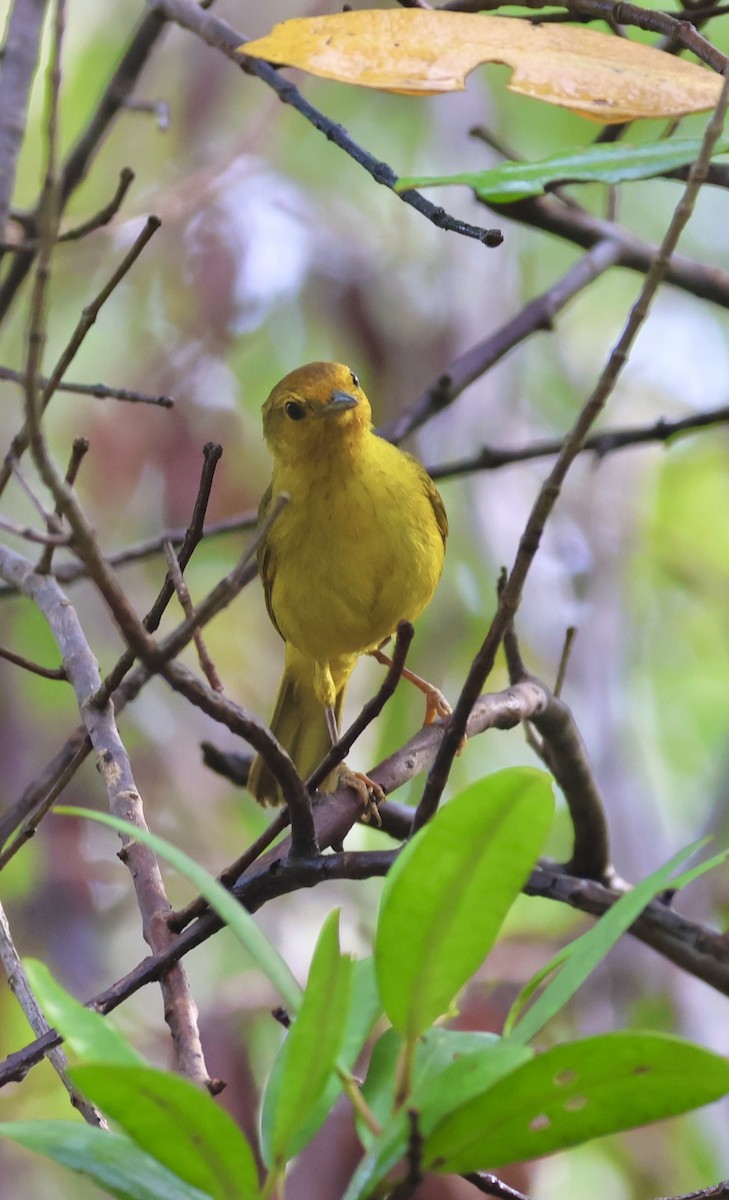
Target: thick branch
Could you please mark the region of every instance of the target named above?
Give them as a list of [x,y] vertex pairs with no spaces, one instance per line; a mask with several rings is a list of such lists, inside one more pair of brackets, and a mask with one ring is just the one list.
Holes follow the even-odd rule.
[[0,238],[4,238],[15,183],[17,162],[25,132],[30,91],[37,64],[47,0],[14,0],[8,23],[0,75]]

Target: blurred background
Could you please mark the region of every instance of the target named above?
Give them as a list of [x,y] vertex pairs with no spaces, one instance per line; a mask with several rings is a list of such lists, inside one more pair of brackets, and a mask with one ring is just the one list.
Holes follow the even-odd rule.
[[[377,425],[403,411],[462,352],[496,329],[578,260],[579,249],[489,213],[463,188],[441,189],[431,197],[467,222],[504,228],[504,244],[496,250],[439,230],[375,182],[265,87],[184,31],[169,27],[142,75],[135,98],[164,108],[121,113],[67,212],[66,225],[76,224],[106,204],[125,165],[137,178],[113,223],[55,253],[46,372],[64,348],[82,308],[107,280],[151,212],[163,226],[105,307],[67,377],[172,395],[173,410],[58,394],[48,411],[49,438],[63,466],[76,435],[91,441],[78,482],[79,496],[109,554],[188,523],[207,440],[224,444],[208,518],[254,512],[271,469],[260,429],[260,406],[277,379],[302,362],[330,358],[350,363],[370,396]],[[644,876],[687,842],[711,832],[725,846],[729,705],[729,462],[726,430],[720,427],[674,442],[582,458],[572,470],[529,578],[518,622],[527,667],[552,684],[568,625],[579,627],[564,692],[586,742],[609,812],[616,867],[628,880]],[[132,890],[111,832],[52,815],[2,875],[0,891],[21,954],[42,957],[73,994],[84,1000],[131,968],[146,953]],[[501,449],[564,433],[592,388],[640,287],[640,276],[619,269],[596,281],[545,331],[519,347],[407,443],[428,467],[443,467],[486,443]],[[465,92],[417,101],[293,75],[311,101],[399,174],[444,173],[494,165],[494,154],[468,130],[484,125],[519,155],[534,158],[594,139],[598,126],[507,92],[504,67],[474,71]],[[452,526],[445,571],[435,599],[418,624],[410,663],[454,699],[493,614],[498,569],[509,564],[548,462],[538,461],[439,483]],[[150,825],[218,873],[268,822],[251,799],[202,767],[200,742],[245,750],[159,682],[152,682],[119,721]],[[717,1107],[503,1174],[539,1200],[573,1200],[596,1191],[612,1200],[635,1200],[707,1186],[729,1173],[722,1109]],[[675,289],[663,288],[600,427],[642,426],[728,403],[729,319],[724,311]],[[721,1052],[729,1050],[726,999],[627,939],[589,981],[542,1041],[634,1025],[679,1032]],[[282,1033],[269,1014],[277,998],[224,932],[187,958],[211,1074],[229,1081],[221,1100],[250,1132],[256,1097]],[[0,748],[3,810],[13,804],[79,723],[71,689],[0,662]],[[61,120],[64,151],[80,136],[145,7],[127,0],[69,0]],[[497,1030],[515,990],[587,921],[548,902],[523,898],[510,918],[508,936],[463,997],[459,1025]],[[283,651],[255,582],[205,632],[228,694],[263,717],[271,715]],[[381,883],[324,885],[268,905],[258,919],[302,979],[325,912],[341,905],[345,948],[368,954]],[[344,1111],[339,1109],[291,1174],[291,1200],[336,1200],[351,1169],[357,1149]],[[0,1200],[97,1197],[97,1189],[15,1148],[0,1144]],[[659,242],[681,191],[675,181],[626,185],[619,195],[618,220],[648,242]],[[422,720],[422,699],[403,686],[349,760],[364,769],[401,745]],[[65,1093],[46,1063],[0,1093],[0,1118],[70,1117]],[[503,765],[534,761],[521,730],[473,738],[453,769],[450,792]],[[54,667],[58,657],[44,621],[28,602],[2,595],[0,644]],[[170,1055],[158,990],[147,988],[113,1017],[150,1061],[168,1066]],[[249,38],[261,36],[279,19],[333,10],[301,0],[219,0],[213,11]],[[722,193],[704,190],[681,252],[729,270]],[[103,674],[122,650],[120,639],[94,589],[80,582],[68,588]],[[195,601],[236,562],[251,533],[240,531],[205,542],[186,573]],[[16,206],[34,205],[43,172],[43,77],[38,78],[21,161]],[[727,874],[720,869],[690,887],[679,904],[687,916],[723,927]],[[146,611],[166,574],[162,555],[119,570],[139,613]],[[22,368],[28,289],[0,332],[0,365]],[[0,987],[0,1057],[30,1041],[26,1023],[8,989]],[[104,808],[104,789],[90,759],[63,794],[68,803]],[[5,448],[22,422],[22,389],[1,382],[0,441]],[[377,687],[383,669],[361,662],[347,695],[350,718]],[[13,483],[1,501],[3,516],[33,523],[36,515]],[[466,1183],[440,1181],[422,1197],[471,1196]],[[549,852],[566,854],[570,829],[562,809]],[[605,192],[583,187],[579,200],[603,216]],[[347,845],[384,845],[382,834],[358,829]],[[189,899],[188,886],[167,871],[173,905]],[[495,691],[508,682],[501,665],[488,684]],[[422,779],[396,797],[416,802]],[[173,602],[162,630],[180,618]]]

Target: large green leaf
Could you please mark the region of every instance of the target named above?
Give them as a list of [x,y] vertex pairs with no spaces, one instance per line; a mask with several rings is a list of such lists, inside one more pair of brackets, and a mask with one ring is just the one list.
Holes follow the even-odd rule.
[[146,1067],[89,1064],[72,1068],[69,1073],[79,1089],[119,1125],[139,1148],[154,1158],[185,1182],[217,1200],[250,1200],[258,1194],[258,1173],[249,1144],[231,1117],[204,1091],[176,1075]]
[[495,774],[475,784],[450,801],[406,846],[388,875],[382,896],[375,946],[375,958],[379,988],[386,1013],[395,1028],[411,1041],[425,1031],[451,1004],[454,997],[490,951],[505,916],[522,887],[542,847],[552,817],[553,801],[549,779],[544,773],[528,768],[513,768]]
[[184,876],[190,880],[258,964],[280,993],[290,1009],[295,1013],[301,1001],[301,990],[285,961],[242,906],[212,875],[181,850],[159,836],[112,815],[71,806],[60,806],[54,810],[57,814],[74,816],[96,821],[127,835],[152,849],[157,855],[170,863]]
[[261,1122],[263,1153],[268,1164],[280,1166],[301,1149],[305,1138],[313,1135],[310,1118],[336,1067],[342,1046],[347,1023],[352,977],[352,959],[341,954],[339,946],[339,910],[329,914],[322,928],[312,960],[307,984],[299,1011],[285,1039],[271,1075],[264,1099]]
[[141,1065],[144,1060],[118,1030],[97,1012],[88,1008],[67,993],[53,977],[46,965],[38,960],[26,959],[24,965],[33,991],[48,1020],[62,1035],[67,1045],[81,1058],[87,1061],[135,1065]]
[[681,1039],[662,1034],[621,1032],[589,1038],[555,1047],[518,1068],[487,1091],[444,1118],[426,1140],[423,1153],[424,1169],[461,1173],[527,1160],[598,1137],[682,1113],[719,1099],[729,1091],[729,1064],[721,1057]]
[[[697,138],[671,138],[652,143],[633,145],[623,142],[607,144],[595,143],[588,147],[569,151],[533,163],[507,162],[488,170],[444,176],[399,177],[397,188],[400,192],[413,188],[452,185],[465,185],[472,188],[478,197],[488,202],[506,203],[541,194],[551,185],[573,182],[589,182],[616,183],[653,177],[691,164],[698,156],[703,141]],[[714,154],[729,152],[729,139],[720,139]]]
[[[346,1072],[351,1072],[362,1050],[375,1022],[382,1013],[382,1007],[376,984],[373,958],[354,960],[350,1000],[342,1043],[336,1064]],[[309,1103],[307,1118],[301,1128],[295,1144],[300,1148],[308,1144],[326,1119],[343,1088],[342,1076],[339,1072],[330,1074],[329,1079],[317,1102]],[[277,1058],[272,1074],[281,1068]],[[273,1087],[270,1079],[268,1087]]]
[[0,1124],[0,1134],[90,1179],[112,1196],[122,1200],[210,1200],[210,1195],[185,1183],[138,1147],[125,1136],[108,1132],[74,1121],[51,1120]]

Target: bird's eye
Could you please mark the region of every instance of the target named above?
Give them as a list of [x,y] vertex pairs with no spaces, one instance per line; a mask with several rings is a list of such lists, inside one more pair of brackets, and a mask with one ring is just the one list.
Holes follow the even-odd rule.
[[350,370],[350,373],[353,385],[356,387],[359,387],[359,381],[357,376],[354,372]]
[[296,401],[289,401],[284,406],[284,411],[289,418],[295,421],[303,419],[305,415],[305,409],[304,405]]

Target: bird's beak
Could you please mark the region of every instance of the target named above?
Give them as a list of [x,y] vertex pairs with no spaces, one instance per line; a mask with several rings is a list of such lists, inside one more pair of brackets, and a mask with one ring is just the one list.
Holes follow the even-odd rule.
[[331,398],[326,405],[318,410],[322,415],[340,413],[352,409],[357,406],[358,402],[357,398],[348,393],[338,390],[333,392]]

